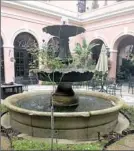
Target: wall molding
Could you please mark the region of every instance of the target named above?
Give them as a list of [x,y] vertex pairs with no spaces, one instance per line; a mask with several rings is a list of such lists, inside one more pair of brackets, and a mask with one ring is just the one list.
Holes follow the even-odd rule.
[[[2,1],[2,5],[8,7],[19,8],[17,9],[23,10],[34,13],[41,15],[50,16],[54,18],[61,19],[62,16],[64,16],[68,17],[69,21],[72,22],[79,24],[84,25],[88,23],[94,22],[107,19],[125,14],[134,12],[134,5],[132,5],[132,3],[128,1],[129,2],[123,1],[125,2],[119,2],[113,5],[109,5],[103,9],[105,10],[103,12],[102,9],[97,9],[93,11],[89,12],[85,14],[83,14],[78,17],[78,13],[77,12],[65,11],[64,9],[60,9],[61,11],[55,6],[52,6],[56,9],[54,10],[50,10],[50,8],[44,7],[48,5],[44,3],[44,6],[38,1],[36,5],[34,4],[36,3],[31,3],[24,1]],[[111,8],[110,12],[109,9],[109,8]]]
[[95,36],[93,36],[89,43],[93,42],[94,40],[98,39],[102,40],[105,44],[106,45],[109,47],[109,45],[106,39],[107,38],[102,35],[98,33],[97,37]]
[[[38,24],[43,25],[45,24],[46,26],[51,25],[52,25],[55,23],[47,21],[42,21],[35,19],[33,19],[26,17],[18,15],[11,14],[3,12],[1,12],[1,16],[3,17],[7,17],[15,19],[29,22]],[[92,27],[90,29],[90,27],[86,29],[87,32],[97,30],[111,27],[120,25],[125,24],[134,23],[134,18],[129,18],[131,19],[126,19],[115,22],[109,23],[104,25]]]
[[3,45],[7,43],[7,38],[3,31],[5,30],[1,29],[1,36],[3,43]]
[[134,23],[134,18],[130,18],[130,19],[121,20],[116,22],[110,23],[104,25],[93,27],[89,28],[91,27],[87,28],[86,32],[87,30],[87,32],[92,31],[102,29],[111,27],[120,25],[125,24]]
[[19,28],[21,29],[17,29],[13,34],[11,37],[11,44],[13,45],[15,39],[17,35],[23,32],[26,32],[34,36],[37,41],[38,45],[40,44],[39,40],[40,40],[39,36],[36,34],[37,33],[32,30],[28,28]]
[[129,35],[134,36],[134,31],[128,30],[127,34],[126,32],[125,34],[124,31],[123,31],[118,34],[112,39],[111,44],[110,43],[111,48],[115,50],[116,49],[115,46],[116,42],[122,37],[126,35],[126,36]]
[[103,20],[110,19],[111,18],[120,16],[132,13],[134,12],[134,5],[131,9],[130,7],[127,11],[125,8],[117,10],[114,10],[117,12],[112,11],[114,12],[110,11],[112,12],[104,12],[103,14],[99,15],[95,14],[97,15],[93,17],[89,17],[89,19],[85,20],[84,18],[83,21],[83,25],[85,25],[91,23],[97,22]]
[[32,23],[34,23],[42,25],[47,25],[45,26],[53,24],[54,23],[46,21],[42,21],[35,19],[31,19],[31,18],[18,15],[14,14],[4,13],[6,12],[1,12],[1,17],[6,17],[10,18],[24,21]]
[[[43,4],[40,6],[33,4],[35,5],[28,3],[27,5],[26,1],[2,1],[2,5],[6,7],[16,8],[24,11],[24,10],[28,12],[35,13],[39,15],[43,15],[44,17],[44,15],[49,17],[57,19],[61,19],[63,15],[64,16],[68,17],[69,21],[71,21],[79,24],[79,19],[77,17],[77,13],[72,13],[75,15],[70,14],[72,15],[69,16],[70,11],[65,11],[67,12],[63,13],[64,9],[59,9],[61,10],[54,11],[54,9],[49,10],[47,7],[47,4],[43,6]],[[57,9],[56,5],[54,8]],[[39,3],[39,2],[40,1],[36,2]],[[76,17],[73,17],[74,16]]]

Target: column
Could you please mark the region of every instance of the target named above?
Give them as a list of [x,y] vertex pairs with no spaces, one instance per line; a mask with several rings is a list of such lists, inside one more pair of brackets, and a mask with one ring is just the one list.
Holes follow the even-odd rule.
[[14,62],[15,62],[14,57],[14,48],[9,46],[3,46],[4,57],[4,61],[5,75],[5,83],[14,82],[15,77],[15,73]]
[[116,73],[117,59],[117,50],[111,50],[110,53],[110,57],[111,67],[109,71],[108,77],[111,78],[116,78]]
[[[39,57],[39,69],[43,68],[42,67],[41,61]],[[43,44],[41,43],[40,42],[39,49],[43,49]],[[38,84],[38,85],[42,85],[43,81],[40,81],[39,79]],[[44,46],[46,44],[45,40],[44,42]]]

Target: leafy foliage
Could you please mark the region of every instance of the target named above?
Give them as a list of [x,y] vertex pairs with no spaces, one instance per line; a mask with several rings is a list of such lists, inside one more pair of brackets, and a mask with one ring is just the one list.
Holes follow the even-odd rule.
[[77,43],[75,48],[74,51],[75,52],[74,59],[74,63],[75,67],[80,68],[94,69],[95,67],[95,63],[92,58],[91,55],[92,57],[92,48],[97,45],[93,44],[87,44],[86,40],[84,39],[82,43],[82,45],[78,43]]
[[47,70],[48,69],[54,70],[58,69],[63,68],[64,64],[61,62],[59,58],[55,57],[55,54],[54,47],[51,47],[44,43],[43,47],[40,50],[39,48],[35,46],[36,47],[32,47],[28,49],[29,53],[31,54],[34,59],[33,60],[33,64],[31,64],[32,67],[32,65],[34,66],[33,69],[35,69],[35,67],[36,62],[39,62],[41,66],[41,69]]
[[126,59],[122,59],[122,66],[121,64],[120,69],[117,73],[117,78],[120,79],[127,79],[130,74],[134,75],[134,64],[132,64],[131,60]]
[[86,40],[84,38],[82,45],[78,43],[77,43],[75,48],[74,50],[75,54],[74,54],[73,58],[70,59],[73,61],[67,60],[68,64],[63,63],[61,59],[57,57],[54,45],[48,46],[45,42],[42,48],[40,50],[38,47],[34,46],[28,49],[29,53],[33,56],[33,64],[30,65],[33,66],[32,69],[35,69],[35,65],[38,61],[40,63],[41,69],[45,70],[49,69],[54,71],[55,70],[64,68],[73,68],[77,69],[81,68],[83,69],[85,68],[89,70],[93,70],[95,67],[95,63],[92,58],[91,56],[92,54],[92,49],[95,45],[94,44],[90,45],[91,44],[87,44]]
[[[16,150],[50,150],[51,148],[50,144],[36,140],[30,140],[22,139],[24,140],[13,139],[12,143],[13,145],[13,149]],[[99,143],[91,143],[87,144],[76,144],[72,145],[62,144],[54,144],[54,150],[62,150],[60,151],[65,150],[102,150],[102,145]]]
[[0,104],[0,112],[6,112],[7,110],[6,106],[2,104]]
[[131,53],[129,56],[130,60],[133,66],[134,64],[134,53]]

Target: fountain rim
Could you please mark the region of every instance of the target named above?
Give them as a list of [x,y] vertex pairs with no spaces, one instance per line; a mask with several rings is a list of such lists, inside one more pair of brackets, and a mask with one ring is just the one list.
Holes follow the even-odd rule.
[[[86,112],[88,111],[82,112],[64,112],[60,113],[58,112],[54,112],[54,116],[57,117],[89,117],[92,115],[96,115],[105,114],[111,113],[117,111],[123,106],[124,102],[123,100],[115,96],[114,96],[99,92],[85,91],[86,92],[78,91],[74,91],[78,93],[77,94],[89,96],[93,96],[103,98],[107,100],[105,101],[112,101],[116,104],[114,106],[109,108],[100,110],[92,111]],[[47,94],[51,92],[47,90],[39,90],[35,92],[33,92],[21,93],[10,96],[5,99],[3,104],[10,110],[24,114],[26,114],[30,116],[51,116],[51,112],[44,112],[29,110],[18,107],[12,104],[14,103],[18,101],[19,101],[20,98],[22,98],[33,95],[40,94]]]

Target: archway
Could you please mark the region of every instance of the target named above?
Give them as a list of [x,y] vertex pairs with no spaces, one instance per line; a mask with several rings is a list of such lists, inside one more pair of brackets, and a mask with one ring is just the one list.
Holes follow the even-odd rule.
[[[15,77],[28,77],[29,73],[29,71],[32,67],[34,63],[34,59],[31,54],[28,50],[32,48],[38,47],[38,45],[37,41],[34,36],[29,33],[25,32],[18,34],[15,39],[14,42],[14,49],[15,65]],[[35,66],[39,66],[38,65],[37,61]]]
[[99,57],[101,49],[101,48],[104,43],[101,39],[95,39],[91,41],[90,44],[95,44],[96,46],[92,48],[92,54],[93,52],[92,58],[96,63],[97,64]]
[[3,40],[1,36],[1,54],[0,52],[1,56],[1,82],[4,83],[5,81],[5,76],[4,71],[5,73],[4,68],[4,57],[3,44]]
[[117,64],[116,71],[117,69],[117,74],[118,76],[120,72],[123,73],[124,73],[122,78],[127,78],[127,77],[129,74],[134,75],[134,67],[131,63],[130,58],[130,54],[133,53],[134,55],[134,36],[130,35],[124,35],[120,37],[116,40],[116,41],[114,45],[114,49],[117,50]]

